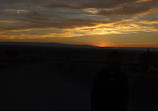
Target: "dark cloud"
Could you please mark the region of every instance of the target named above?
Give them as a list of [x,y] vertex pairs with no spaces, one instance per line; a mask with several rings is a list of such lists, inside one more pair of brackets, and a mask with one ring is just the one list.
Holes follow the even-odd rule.
[[132,3],[134,3],[138,0],[95,0],[95,1],[83,4],[83,7],[86,8],[112,8],[124,5]]
[[148,7],[142,6],[144,7],[140,6],[135,6],[131,5],[133,6],[127,6],[121,7],[117,9],[109,10],[102,10],[97,13],[100,15],[110,16],[125,15],[131,15],[140,14],[146,12],[148,12],[150,9],[150,7]]
[[[56,28],[63,29],[79,27],[87,26],[95,26],[99,24],[103,24],[116,23],[123,20],[116,18],[118,17],[110,18],[110,16],[125,15],[133,15],[148,12],[151,8],[151,6],[146,4],[146,3],[151,4],[156,3],[158,0],[154,0],[146,2],[141,2],[137,3],[135,2],[139,0],[93,0],[89,1],[81,0],[76,1],[66,0],[48,0],[44,1],[40,0],[36,0],[32,1],[33,0],[28,0],[27,2],[24,0],[15,0],[14,3],[21,3],[23,4],[28,3],[43,6],[43,8],[40,7],[39,9],[36,8],[28,11],[27,13],[19,13],[21,14],[7,12],[9,13],[3,12],[3,14],[0,18],[1,20],[3,16],[3,19],[7,19],[11,20],[12,19],[18,21],[18,22],[14,24],[0,25],[0,30],[17,30],[21,29],[44,28]],[[94,16],[98,17],[98,15],[105,15],[108,17],[104,20],[98,20],[95,18],[89,18],[92,17],[85,14],[83,18],[78,16],[82,14],[76,14],[76,18],[73,18],[71,13],[67,14],[62,13],[57,9],[46,9],[49,8],[69,8],[69,10],[74,9],[98,8],[99,8],[103,9]],[[3,1],[8,4],[13,2],[13,0],[2,0],[1,2]],[[110,10],[106,10],[103,8],[110,8]],[[61,9],[63,12],[67,9]],[[73,11],[73,15],[75,15],[75,11]],[[125,18],[126,20],[126,17],[122,17]],[[111,8],[114,7],[116,8]],[[36,10],[38,11],[33,11]]]
[[86,19],[71,19],[61,18],[59,17],[58,21],[55,19],[58,19],[54,17],[54,18],[48,14],[43,13],[31,12],[33,13],[28,13],[24,15],[26,16],[22,19],[16,20],[19,22],[15,25],[13,24],[0,26],[0,30],[16,30],[27,29],[40,28],[38,29],[45,28],[52,28],[65,29],[79,27],[90,26],[88,27],[92,26],[95,26],[99,24],[105,24],[114,23],[122,20],[118,19],[110,20],[102,20]]
[[51,21],[44,22],[38,21],[40,22],[35,21],[37,22],[32,22],[26,25],[25,26],[25,27],[32,28],[57,28],[62,29],[73,28],[77,27],[90,26],[95,26],[99,24],[103,24],[106,23],[104,24],[116,22],[116,20],[114,21],[115,20],[111,21],[113,20],[108,21],[110,20],[106,21],[95,20],[87,19],[66,19],[64,20],[59,22],[55,22]]
[[0,3],[7,4],[11,4],[9,5],[16,4],[35,4],[39,3],[48,2],[48,0],[42,1],[44,0],[1,0]]
[[[94,0],[84,2],[80,0],[79,1],[81,2],[64,1],[59,1],[51,2],[42,6],[45,8],[60,8],[77,9],[85,9],[92,8],[101,9],[101,12],[99,9],[97,14],[100,15],[114,16],[121,15],[131,15],[140,14],[146,12],[150,11],[149,10],[154,8],[158,6],[158,0]],[[106,10],[109,9],[111,10]]]
[[45,8],[61,8],[78,9],[95,8],[110,8],[122,6],[134,3],[137,3],[138,1],[142,3],[149,2],[157,2],[158,0],[145,0],[147,1],[143,0],[43,0],[45,1],[41,0],[1,0],[0,3],[2,4],[6,4],[11,5],[16,4],[17,6],[20,5],[30,5],[39,6]]
[[125,15],[133,15],[145,13],[150,11],[158,7],[158,0],[148,0],[150,1],[142,2],[138,2],[130,4],[123,5],[119,7],[114,8],[110,10],[104,9],[98,12],[99,15],[111,16],[115,16],[122,15],[120,16]]
[[157,23],[156,22],[158,23],[158,15],[156,14],[150,14],[143,16],[138,19],[138,21],[142,23],[142,22],[147,23],[151,23],[149,22],[155,23],[153,22]]
[[158,18],[149,18],[147,19],[142,19],[142,21],[147,21],[152,22],[156,21],[154,22],[158,21]]
[[76,4],[71,2],[67,2],[55,1],[56,2],[45,4],[47,5],[43,5],[43,7],[48,8],[64,8],[77,9],[81,9],[82,7],[82,5],[80,4]]
[[38,12],[33,12],[25,14],[25,16],[28,22],[29,21],[42,21],[40,22],[45,21],[46,21],[50,20],[52,16],[49,14]]
[[64,8],[79,9],[94,8],[110,8],[119,6],[127,4],[134,3],[139,0],[104,0],[106,1],[102,0],[93,0],[84,2],[79,0],[80,2],[75,3],[77,2],[63,1],[57,1],[53,2],[43,5],[43,7],[50,8]]

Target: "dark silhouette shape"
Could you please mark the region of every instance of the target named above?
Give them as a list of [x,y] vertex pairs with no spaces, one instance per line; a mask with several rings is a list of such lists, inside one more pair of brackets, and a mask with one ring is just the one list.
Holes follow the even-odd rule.
[[141,71],[147,71],[149,69],[149,65],[151,57],[151,53],[149,48],[146,52],[142,53],[140,57],[139,66]]
[[104,69],[97,74],[94,80],[94,83],[92,91],[92,103],[91,105],[92,111],[125,111],[127,106],[128,91],[127,82],[126,76],[123,74],[120,68],[121,60],[121,56],[117,51],[113,51],[108,55],[107,62],[107,68]]

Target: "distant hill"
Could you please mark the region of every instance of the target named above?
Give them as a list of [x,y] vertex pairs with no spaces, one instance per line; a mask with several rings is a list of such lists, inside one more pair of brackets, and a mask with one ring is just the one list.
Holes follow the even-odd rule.
[[93,48],[97,46],[83,45],[76,45],[68,44],[54,43],[46,43],[32,42],[0,42],[0,45],[16,45],[29,46],[43,46],[56,47],[78,47],[85,48],[83,47],[88,48]]
[[158,51],[158,48],[150,48],[136,47],[101,47],[86,45],[76,45],[68,44],[54,43],[47,43],[33,42],[0,42],[0,45],[13,45],[20,46],[18,45],[23,46],[37,46],[52,47],[61,47],[76,48],[92,48],[107,49],[111,49],[126,50],[145,50],[149,49],[153,50]]

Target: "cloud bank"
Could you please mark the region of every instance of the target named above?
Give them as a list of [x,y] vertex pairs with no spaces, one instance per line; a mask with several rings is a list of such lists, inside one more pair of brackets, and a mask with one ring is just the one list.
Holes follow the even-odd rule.
[[1,37],[8,39],[22,39],[35,38],[58,37],[70,37],[91,36],[95,36],[114,34],[127,34],[143,32],[158,32],[158,16],[157,12],[158,4],[158,0],[85,0],[44,0],[46,1],[40,0],[13,0],[15,1],[9,0],[0,0],[0,31]]

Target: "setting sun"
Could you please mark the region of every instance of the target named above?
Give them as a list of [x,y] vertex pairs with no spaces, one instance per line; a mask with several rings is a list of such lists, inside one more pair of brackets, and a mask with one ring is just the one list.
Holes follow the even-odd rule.
[[107,47],[111,46],[106,43],[99,43],[101,44],[97,44],[93,46],[102,47]]

